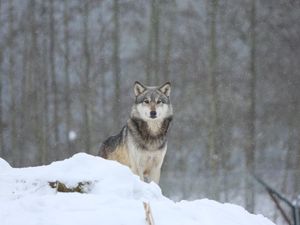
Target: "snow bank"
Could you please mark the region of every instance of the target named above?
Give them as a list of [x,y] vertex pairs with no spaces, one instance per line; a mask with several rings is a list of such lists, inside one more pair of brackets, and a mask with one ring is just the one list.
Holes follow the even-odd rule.
[[[159,187],[155,183],[145,184],[126,167],[119,164],[119,163],[81,153],[67,160],[55,162],[47,166],[33,167],[18,169],[10,167],[5,161],[0,158],[0,217],[1,225],[24,225],[48,225],[111,224],[146,224],[143,201],[150,203],[154,219],[156,225],[164,224],[183,225],[195,224],[204,225],[273,225],[270,221],[262,216],[250,214],[241,207],[230,204],[223,204],[206,199],[189,202],[183,201],[175,203],[163,196]],[[76,186],[80,182],[87,182],[91,184],[87,189],[87,194],[73,193],[61,193],[50,187],[48,182],[54,182],[59,181],[70,187]]]
[[1,158],[0,159],[0,173],[3,172],[3,171],[11,168],[9,164],[4,160]]

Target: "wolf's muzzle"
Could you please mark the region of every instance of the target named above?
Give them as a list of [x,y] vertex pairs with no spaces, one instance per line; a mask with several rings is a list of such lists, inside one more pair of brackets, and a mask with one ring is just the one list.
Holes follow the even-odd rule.
[[156,111],[151,111],[150,114],[151,119],[152,118],[156,118],[157,114]]

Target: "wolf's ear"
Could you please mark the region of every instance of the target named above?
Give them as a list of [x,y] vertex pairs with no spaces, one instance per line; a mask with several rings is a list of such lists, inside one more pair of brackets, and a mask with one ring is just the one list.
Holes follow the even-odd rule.
[[147,88],[139,82],[137,81],[135,81],[134,86],[134,90],[135,96],[137,96],[143,93]]
[[170,96],[171,89],[171,85],[170,82],[166,82],[166,83],[162,85],[159,89],[160,91],[168,97]]

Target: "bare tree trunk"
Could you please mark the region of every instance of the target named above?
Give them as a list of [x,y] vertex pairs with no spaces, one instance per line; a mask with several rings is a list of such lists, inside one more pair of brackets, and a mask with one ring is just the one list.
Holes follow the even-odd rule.
[[[37,140],[36,138],[37,132],[36,128],[37,118],[35,118],[35,113],[37,109],[36,104],[35,77],[35,65],[36,61],[35,56],[33,43],[34,35],[34,28],[33,30],[34,25],[32,25],[33,21],[33,11],[30,11],[33,9],[34,1],[30,0],[28,6],[28,17],[26,18],[28,22],[26,28],[27,32],[25,34],[24,41],[25,39],[24,45],[26,60],[23,61],[23,66],[25,74],[23,78],[24,82],[22,86],[22,90],[24,97],[22,100],[24,101],[24,105],[22,102],[22,111],[26,113],[24,113],[24,123],[20,125],[24,128],[23,130],[22,137],[26,139],[32,139],[31,143],[37,150]],[[36,157],[33,162],[37,162],[40,158]],[[23,156],[27,159],[25,153],[21,156]],[[29,143],[25,139],[25,144]],[[25,163],[25,160],[22,161]]]
[[153,29],[152,22],[154,15],[154,11],[153,4],[150,5],[152,5],[151,10],[151,14],[149,20],[149,28],[148,41],[146,55],[146,66],[145,64],[146,72],[146,82],[149,86],[151,83],[152,65],[152,57],[153,41],[152,43]]
[[[164,74],[163,72],[164,81],[169,81],[170,79],[170,67],[171,61],[173,40],[174,30],[176,15],[173,11],[170,19],[170,23],[169,28],[167,34],[167,42],[164,59]],[[174,10],[176,3],[175,1],[172,1],[172,10]]]
[[[249,109],[247,121],[248,125],[247,124],[249,135],[247,139],[246,152],[246,164],[247,172],[251,174],[255,173],[255,164],[254,166],[256,142],[255,138],[256,128],[255,124],[256,120],[256,35],[255,31],[256,23],[256,0],[251,0],[250,24],[250,84]],[[245,197],[246,209],[251,212],[254,212],[255,202],[254,189],[254,185],[249,175],[244,177],[246,177],[246,192]]]
[[88,39],[89,31],[88,27],[89,11],[89,5],[88,1],[84,4],[83,25],[83,47],[85,63],[85,71],[82,78],[83,89],[82,104],[84,128],[84,148],[87,153],[90,153],[91,147],[90,126],[90,111],[90,78],[90,52],[88,44]]
[[218,141],[219,117],[218,119],[219,104],[218,93],[217,86],[218,88],[217,79],[217,59],[218,55],[217,51],[216,30],[216,21],[218,6],[218,0],[212,0],[211,4],[210,21],[210,44],[209,67],[209,80],[210,102],[210,112],[211,118],[209,132],[208,148],[209,154],[209,158],[210,164],[209,162],[210,169],[212,173],[211,180],[212,178],[211,190],[211,195],[214,199],[219,200],[219,186],[218,182],[219,162]]
[[[42,147],[41,158],[41,163],[44,164],[48,162],[49,162],[48,154],[49,144],[49,98],[48,100],[49,91],[48,82],[49,84],[48,73],[48,64],[47,57],[44,56],[43,58],[43,62],[44,68],[43,67],[44,75],[43,84],[41,84],[43,87],[42,93],[43,97],[43,125],[44,123],[43,142],[44,146]],[[44,48],[43,50],[44,54],[42,55],[46,55],[47,54],[47,50],[45,45],[47,45],[47,42],[46,37],[43,42],[44,42]]]
[[121,77],[120,52],[120,29],[119,12],[120,14],[119,5],[119,0],[114,0],[113,5],[113,21],[114,25],[113,38],[113,47],[112,64],[112,68],[113,70],[115,94],[113,111],[115,124],[115,128],[120,126],[121,117],[120,119],[121,111],[121,106],[120,108],[121,100],[121,92],[120,83]]
[[30,0],[30,8],[29,6],[30,14],[30,33],[31,37],[30,54],[30,76],[32,77],[31,82],[32,82],[32,86],[30,98],[31,104],[31,122],[33,129],[34,138],[38,153],[38,156],[36,161],[40,163],[41,161],[41,157],[40,155],[41,151],[40,146],[41,148],[41,140],[39,126],[40,120],[38,110],[39,112],[38,105],[38,95],[37,90],[39,83],[38,85],[37,67],[39,62],[37,60],[38,56],[36,55],[38,54],[37,49],[37,36],[36,23],[35,18],[36,4],[35,0]]
[[[3,94],[2,92],[3,82],[2,70],[3,54],[3,50],[1,45],[0,50],[0,157],[4,157],[4,147],[5,149],[4,139],[3,130],[4,132],[3,125],[3,102],[2,98]],[[2,27],[1,13],[2,11],[2,0],[0,0],[0,27]]]
[[15,76],[16,76],[14,67],[15,63],[14,57],[14,43],[15,35],[13,31],[14,21],[14,11],[13,0],[9,2],[9,31],[10,35],[9,46],[9,64],[8,69],[10,93],[10,115],[11,121],[10,119],[11,133],[10,132],[11,140],[11,145],[12,159],[15,164],[16,164],[17,158],[17,138],[16,117],[16,101],[15,88],[16,90],[15,83]]
[[104,132],[107,128],[107,121],[105,120],[107,112],[108,112],[107,108],[107,104],[106,93],[107,93],[106,89],[107,87],[105,79],[105,73],[102,73],[101,76],[101,101],[103,108],[102,106],[102,111],[103,117],[102,115],[103,120],[102,125],[102,130],[104,130]]
[[169,28],[167,39],[167,44],[165,52],[164,63],[164,71],[163,78],[164,76],[164,81],[169,81],[170,79],[170,67],[171,57],[172,41],[172,28]]
[[[295,169],[294,178],[294,193],[295,193],[299,194],[300,186],[300,163],[300,114],[299,116],[300,104],[299,96],[300,92],[298,88],[297,90],[295,90],[294,99],[295,99],[294,103],[295,105],[294,110],[295,108],[295,114],[293,115],[295,118],[295,140],[297,140],[294,152],[295,151],[295,163],[294,171]],[[298,74],[296,75],[296,74],[293,76],[299,76]],[[299,86],[297,86],[295,87],[299,88]]]
[[[46,164],[49,160],[48,156],[49,142],[49,92],[49,75],[48,68],[49,70],[48,63],[48,36],[44,33],[42,44],[42,66],[41,70],[44,75],[40,85],[42,88],[41,92],[42,98],[42,103],[41,110],[43,113],[42,117],[43,129],[43,145],[41,151],[41,159],[40,159],[42,164]],[[47,30],[48,18],[48,17],[47,13],[45,13],[42,18],[44,27],[46,27],[43,29]],[[43,1],[42,4],[43,9],[47,9],[47,2]]]
[[31,0],[29,9],[30,11],[30,28],[31,40],[30,57],[31,61],[30,62],[32,81],[32,88],[31,93],[32,93],[30,101],[31,101],[31,116],[32,120],[31,121],[33,129],[34,138],[37,150],[37,160],[38,164],[45,163],[44,158],[44,128],[43,130],[44,123],[42,115],[44,114],[42,104],[43,99],[41,94],[42,92],[42,87],[44,76],[41,76],[42,72],[41,67],[41,55],[39,50],[38,41],[39,35],[42,32],[38,32],[37,18],[37,13],[39,8],[36,0]]
[[288,112],[288,136],[286,146],[285,148],[287,149],[286,151],[284,163],[282,187],[282,191],[283,193],[287,193],[288,184],[289,172],[294,166],[294,164],[293,160],[295,156],[293,154],[295,146],[298,146],[295,144],[295,140],[297,140],[295,125],[297,124],[296,117],[298,111],[297,110],[296,100],[294,94],[292,85],[288,85],[290,91],[288,100],[289,104],[287,108]]
[[[3,95],[2,91],[3,83],[2,78],[3,80],[2,73],[2,59],[3,61],[2,54],[2,49],[0,49],[0,157],[4,157],[4,147],[5,149],[3,130],[4,132],[3,125],[3,106],[2,95]],[[1,12],[1,7],[0,10]],[[1,27],[1,23],[0,25]]]
[[154,40],[154,71],[155,83],[159,83],[160,81],[159,77],[160,67],[160,0],[152,0],[152,2],[154,10],[154,17],[152,21],[153,22]]
[[295,152],[296,150],[296,162],[299,162],[296,164],[295,173],[295,177],[294,175],[295,182],[294,189],[294,193],[299,193],[300,185],[300,164],[299,166],[300,158],[300,143],[299,139],[300,135],[300,118],[299,113],[300,107],[299,100],[297,100],[297,107],[298,109],[296,114],[294,115],[297,115],[297,128],[298,142]]
[[160,14],[159,0],[151,0],[151,12],[149,21],[149,29],[148,42],[146,58],[146,81],[148,85],[152,85],[153,80],[152,78],[153,73],[154,75],[154,81],[155,83],[159,83],[159,79],[160,59]]
[[70,157],[71,153],[72,155],[71,149],[69,135],[71,128],[72,115],[71,114],[71,100],[70,95],[71,97],[70,88],[70,77],[69,68],[70,62],[69,57],[70,53],[69,46],[69,41],[70,37],[69,32],[69,18],[68,1],[64,0],[64,44],[65,48],[64,63],[65,86],[65,95],[64,93],[65,99],[65,114],[66,132],[67,151]]
[[[30,61],[29,50],[30,48],[29,35],[27,31],[23,36],[23,40],[24,40],[22,48],[22,74],[21,91],[22,95],[21,96],[21,114],[20,114],[22,118],[20,121],[20,125],[19,130],[20,135],[18,139],[18,145],[20,146],[24,146],[26,142],[27,136],[28,136],[30,132],[28,132],[28,124],[30,120],[29,115],[30,115],[30,111],[28,108],[28,99],[29,73],[30,75],[29,68]],[[25,160],[26,156],[25,151],[20,151],[20,159],[19,163],[21,166],[25,166]],[[29,20],[29,14],[26,18],[26,20]]]
[[[106,41],[105,38],[105,30],[106,24],[102,23],[99,31],[97,32],[100,34],[98,43],[97,44],[100,48],[99,53],[98,51],[99,57],[99,63],[98,61],[99,66],[97,68],[97,73],[100,77],[100,89],[97,89],[101,91],[99,93],[101,96],[101,106],[102,104],[101,111],[101,118],[100,116],[101,123],[100,130],[100,134],[102,138],[106,135],[107,135],[108,130],[108,124],[106,119],[105,119],[108,112],[108,107],[106,95],[107,95],[106,71],[107,67],[107,66],[105,62],[105,56],[104,49]],[[99,21],[103,21],[103,15],[102,10],[100,10],[99,15]]]
[[[49,29],[50,35],[49,33],[50,40],[49,53],[50,53],[49,57],[50,61],[50,65],[51,85],[51,92],[53,95],[53,117],[54,137],[54,147],[55,145],[56,147],[59,142],[59,117],[58,113],[59,111],[58,98],[58,94],[57,79],[56,74],[55,53],[55,48],[56,44],[55,35],[55,28],[54,7],[54,2],[53,0],[49,0],[49,18],[50,20]],[[58,151],[57,149],[54,151]],[[58,155],[55,156],[58,157]]]

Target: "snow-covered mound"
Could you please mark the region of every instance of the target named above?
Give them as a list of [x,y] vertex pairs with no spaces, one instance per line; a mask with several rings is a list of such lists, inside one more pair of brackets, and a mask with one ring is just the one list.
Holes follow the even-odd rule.
[[3,171],[7,169],[11,168],[9,164],[4,160],[1,158],[0,159],[0,174],[2,170]]
[[[190,225],[194,224],[205,225],[275,225],[261,215],[252,215],[242,208],[231,204],[223,204],[206,199],[189,202],[189,201],[174,202],[163,196],[159,187],[155,183],[145,184],[126,167],[116,162],[105,160],[101,158],[80,153],[67,160],[55,162],[47,166],[34,167],[18,169],[10,167],[5,161],[0,158],[0,225],[37,225],[73,225],[86,224],[90,225],[109,224],[146,224],[143,202],[149,202],[156,225],[164,224],[169,225]],[[85,193],[62,193],[51,187],[48,183],[57,181],[63,183],[68,187],[74,187],[80,183],[88,184],[85,188]]]

